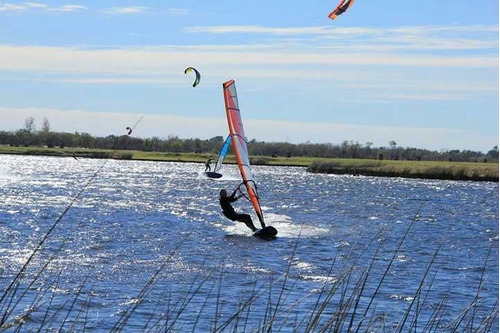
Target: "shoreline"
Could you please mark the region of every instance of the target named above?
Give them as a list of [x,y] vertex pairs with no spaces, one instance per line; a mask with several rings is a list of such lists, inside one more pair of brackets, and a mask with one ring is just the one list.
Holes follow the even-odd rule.
[[[306,167],[308,172],[314,173],[388,177],[451,180],[484,181],[499,182],[499,163],[427,161],[410,161],[325,158],[307,157],[286,157],[250,156],[251,165],[278,166],[287,166]],[[201,153],[148,152],[144,151],[100,149],[68,148],[22,147],[0,146],[0,154],[29,155],[81,158],[107,158],[123,160],[137,160],[142,161],[204,163],[209,157],[215,162],[217,157],[215,154]],[[225,160],[226,164],[235,164],[234,156],[228,155]]]

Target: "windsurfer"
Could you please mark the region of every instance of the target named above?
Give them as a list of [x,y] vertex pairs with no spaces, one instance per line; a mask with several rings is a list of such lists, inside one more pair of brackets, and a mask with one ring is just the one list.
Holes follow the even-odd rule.
[[229,219],[233,221],[236,221],[245,223],[247,227],[251,229],[252,231],[256,231],[258,229],[254,225],[251,216],[247,214],[236,213],[234,209],[231,205],[231,203],[237,201],[243,194],[239,196],[236,195],[238,188],[231,194],[228,198],[226,189],[220,189],[220,195],[219,202],[222,209],[223,214]]
[[210,172],[211,170],[211,168],[210,164],[212,160],[211,159],[210,157],[205,163],[205,172]]

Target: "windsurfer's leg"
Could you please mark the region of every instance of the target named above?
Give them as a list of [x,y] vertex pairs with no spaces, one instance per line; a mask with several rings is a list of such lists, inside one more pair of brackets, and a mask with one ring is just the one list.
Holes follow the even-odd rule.
[[238,218],[235,220],[237,221],[245,223],[247,227],[254,231],[258,230],[254,225],[252,219],[250,215],[246,214],[238,214]]

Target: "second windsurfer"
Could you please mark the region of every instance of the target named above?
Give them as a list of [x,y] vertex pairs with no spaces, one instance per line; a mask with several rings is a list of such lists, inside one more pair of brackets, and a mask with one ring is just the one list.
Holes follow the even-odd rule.
[[242,214],[235,212],[234,208],[232,207],[231,203],[237,201],[241,196],[236,196],[237,188],[228,198],[226,189],[221,189],[220,192],[219,202],[222,209],[223,214],[229,219],[233,221],[244,222],[248,228],[250,228],[254,233],[257,229],[253,223],[251,216],[247,214]]
[[211,167],[210,164],[212,160],[210,157],[205,163],[205,172],[209,172],[211,171]]

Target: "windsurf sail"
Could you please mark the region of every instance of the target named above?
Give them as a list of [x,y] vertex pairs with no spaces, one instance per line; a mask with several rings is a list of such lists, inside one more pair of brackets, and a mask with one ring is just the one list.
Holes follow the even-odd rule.
[[253,179],[250,165],[246,138],[240,112],[235,84],[234,80],[229,80],[223,84],[223,89],[226,112],[228,124],[233,150],[240,173],[248,195],[248,198],[252,204],[262,226],[265,228],[264,219],[257,192],[257,186]]
[[221,169],[223,161],[225,158],[229,149],[231,142],[231,135],[228,135],[228,136],[224,143],[218,156],[218,158],[216,164],[214,168],[214,172],[218,172]]
[[338,6],[329,14],[329,18],[333,20],[343,13],[352,6],[355,0],[342,0]]

